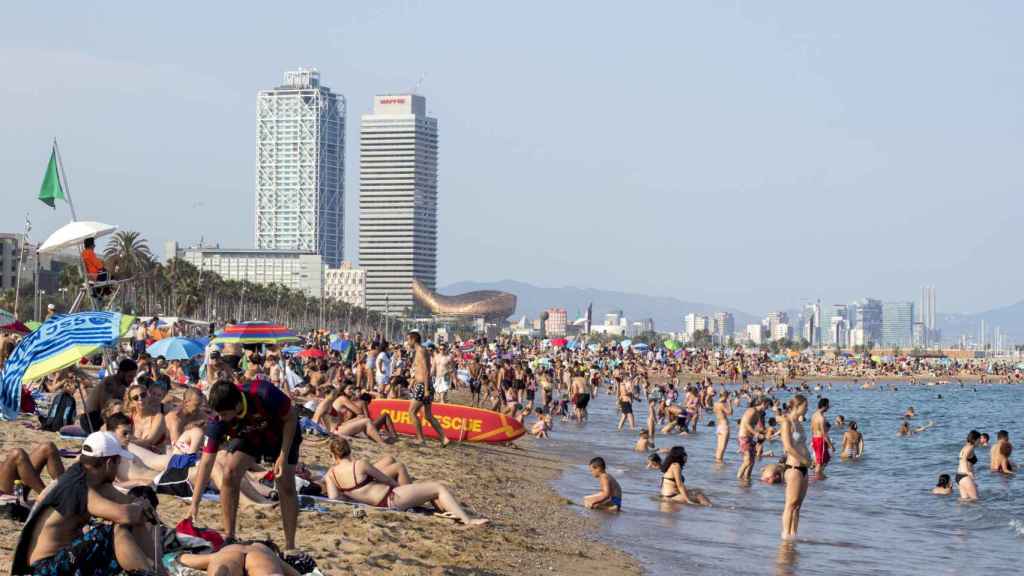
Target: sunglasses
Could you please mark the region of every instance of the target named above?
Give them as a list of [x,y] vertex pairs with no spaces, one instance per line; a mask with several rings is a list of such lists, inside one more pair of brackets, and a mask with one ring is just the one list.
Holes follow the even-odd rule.
[[139,401],[148,396],[148,394],[146,393],[140,393],[139,395],[133,396],[130,397],[130,400],[135,401]]

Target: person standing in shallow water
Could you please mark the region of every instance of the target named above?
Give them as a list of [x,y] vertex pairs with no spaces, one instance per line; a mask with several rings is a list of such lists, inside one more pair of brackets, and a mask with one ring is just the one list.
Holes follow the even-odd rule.
[[806,495],[808,469],[813,464],[806,445],[806,433],[801,422],[807,410],[807,400],[803,395],[797,394],[790,400],[787,412],[781,418],[781,437],[786,457],[784,477],[786,484],[785,503],[781,521],[782,525],[781,536],[783,540],[795,540],[798,529],[801,509]]
[[831,458],[830,451],[831,447],[827,432],[827,422],[825,414],[829,409],[829,400],[826,398],[821,398],[818,403],[818,408],[813,415],[811,419],[812,442],[815,458],[815,471],[818,479],[825,479],[824,470]]
[[722,390],[717,401],[713,405],[713,410],[716,420],[716,429],[717,445],[715,457],[715,461],[720,463],[724,461],[724,455],[730,436],[730,431],[728,417],[732,415],[732,404],[731,404],[728,391]]

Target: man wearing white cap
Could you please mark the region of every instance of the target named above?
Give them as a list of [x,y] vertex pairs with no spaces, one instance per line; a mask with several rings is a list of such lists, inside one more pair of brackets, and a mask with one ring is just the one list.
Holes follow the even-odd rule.
[[[41,494],[22,530],[14,557],[11,573],[17,575],[52,576],[68,574],[112,575],[127,571],[142,571],[154,567],[153,534],[149,523],[156,523],[155,513],[149,502],[123,495],[112,487],[121,457],[131,459],[132,455],[109,432],[95,432],[86,437],[79,460]],[[92,517],[107,521],[84,532]]]

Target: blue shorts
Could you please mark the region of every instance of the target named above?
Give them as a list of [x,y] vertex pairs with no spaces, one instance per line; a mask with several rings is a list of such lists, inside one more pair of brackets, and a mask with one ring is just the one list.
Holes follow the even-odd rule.
[[34,576],[112,576],[123,572],[115,557],[114,547],[113,524],[102,524],[91,529],[49,558],[37,561],[30,566],[31,572]]

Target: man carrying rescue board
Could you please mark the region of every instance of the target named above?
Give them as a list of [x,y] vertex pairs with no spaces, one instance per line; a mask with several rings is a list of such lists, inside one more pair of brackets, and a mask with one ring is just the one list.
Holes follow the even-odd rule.
[[445,435],[440,424],[432,414],[432,405],[434,393],[433,384],[431,380],[430,357],[422,346],[420,334],[416,331],[410,331],[407,336],[406,347],[413,355],[412,375],[413,379],[413,393],[409,413],[415,427],[418,441],[423,445],[422,423],[419,416],[421,409],[423,413],[423,419],[430,423],[442,443],[442,447],[446,447],[450,443]]

